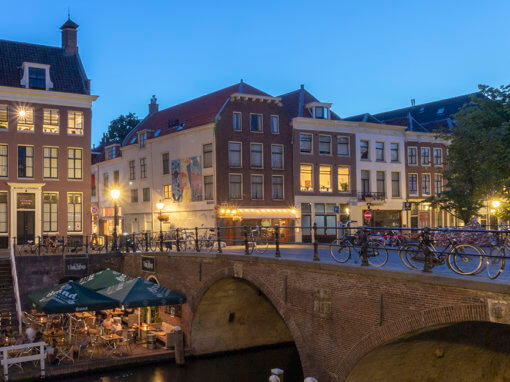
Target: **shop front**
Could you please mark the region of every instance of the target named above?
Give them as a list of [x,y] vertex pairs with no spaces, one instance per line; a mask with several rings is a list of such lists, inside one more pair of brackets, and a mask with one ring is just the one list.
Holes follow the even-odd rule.
[[[369,222],[365,222],[368,226],[373,227],[402,227],[402,210],[372,210],[372,218]],[[366,210],[363,210],[363,214],[364,214]]]
[[[102,235],[110,236],[113,234],[114,226],[114,207],[106,207],[101,209],[101,215],[98,219],[98,223],[97,228],[99,235],[104,236]],[[122,210],[120,206],[118,208],[118,223],[117,230],[119,234],[122,232],[122,226],[123,228],[122,219],[123,221],[122,214]]]
[[312,242],[312,228],[315,222],[318,228],[317,231],[317,240],[320,242],[330,242],[337,238],[338,232],[337,226],[340,222],[345,223],[350,219],[350,205],[345,203],[344,204],[328,203],[301,203],[301,219],[302,233],[301,238],[302,242],[308,243]]

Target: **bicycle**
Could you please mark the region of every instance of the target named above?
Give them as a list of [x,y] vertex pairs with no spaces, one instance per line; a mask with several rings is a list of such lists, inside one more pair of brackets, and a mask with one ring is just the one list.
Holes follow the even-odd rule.
[[[487,274],[490,279],[496,279],[503,272],[505,265],[505,261],[506,253],[510,251],[510,238],[507,231],[503,240],[504,241],[497,240],[491,248],[489,254],[486,259],[485,266],[487,270]],[[509,227],[502,222],[497,226],[504,229],[502,230],[508,231]]]
[[356,252],[358,256],[355,260],[355,264],[361,259],[363,255],[364,250],[369,264],[376,267],[382,267],[388,262],[388,252],[385,246],[377,239],[370,238],[364,231],[360,230],[353,236],[347,234],[350,224],[356,221],[348,221],[345,223],[340,223],[339,227],[342,233],[340,238],[334,240],[330,245],[330,254],[334,261],[341,263],[346,263],[352,256],[353,252]]
[[266,252],[268,248],[269,244],[269,237],[270,233],[268,229],[260,226],[249,227],[248,238],[248,250],[251,255],[254,251],[258,254],[262,254]]
[[[429,236],[430,228],[426,227],[423,232],[418,235],[418,243],[409,243],[402,246],[399,250],[399,256],[403,265],[412,270],[422,270],[427,259],[426,253],[428,253],[430,266],[433,267],[446,264],[450,270],[461,275],[474,275],[481,269],[485,257],[482,250],[471,244],[460,244],[449,235],[446,235],[447,244],[439,250],[433,243]],[[446,233],[450,230],[446,228],[442,231]]]
[[106,250],[105,239],[103,236],[98,236],[97,234],[93,234],[91,238],[90,244],[90,248],[91,252],[96,253],[101,253]]
[[208,252],[212,252],[215,247],[217,248],[218,243],[217,242],[215,229],[210,229],[212,228],[207,229],[203,228],[205,230],[204,231],[203,235],[199,236],[199,251],[201,251],[203,247],[204,248],[208,250]]
[[39,255],[39,245],[38,245],[33,241],[35,240],[28,240],[28,241],[24,243],[20,246],[18,245],[17,247],[19,256],[20,255]]

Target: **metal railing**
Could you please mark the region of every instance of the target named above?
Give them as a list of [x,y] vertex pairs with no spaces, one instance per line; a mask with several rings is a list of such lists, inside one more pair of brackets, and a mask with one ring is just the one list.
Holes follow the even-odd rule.
[[40,362],[41,378],[45,378],[45,361],[46,357],[45,348],[46,342],[37,342],[35,343],[30,343],[10,346],[4,347],[0,347],[0,352],[2,355],[1,363],[3,367],[4,380],[8,382],[9,376],[9,366],[17,365],[23,370],[21,364],[25,362]]

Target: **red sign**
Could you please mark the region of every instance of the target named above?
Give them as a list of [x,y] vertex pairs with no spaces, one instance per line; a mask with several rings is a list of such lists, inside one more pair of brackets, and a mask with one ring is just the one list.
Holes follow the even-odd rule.
[[371,210],[366,210],[364,213],[364,218],[366,221],[370,221],[372,218],[373,214]]

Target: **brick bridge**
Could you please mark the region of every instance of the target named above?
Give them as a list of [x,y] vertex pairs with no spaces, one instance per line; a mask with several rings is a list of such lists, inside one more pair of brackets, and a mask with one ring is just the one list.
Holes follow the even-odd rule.
[[[283,342],[295,341],[305,376],[313,376],[322,381],[344,381],[358,361],[365,355],[383,345],[413,334],[456,323],[481,321],[508,324],[510,320],[510,287],[502,284],[474,281],[468,278],[456,279],[427,274],[415,274],[359,267],[237,255],[180,254],[154,254],[155,272],[142,271],[142,254],[132,254],[121,256],[91,256],[90,270],[95,271],[108,267],[117,269],[129,275],[155,279],[162,285],[185,294],[189,300],[182,308],[183,329],[186,337],[186,344],[194,354],[212,353]],[[59,277],[58,265],[53,264],[58,256],[17,258],[20,278],[37,287]]]

